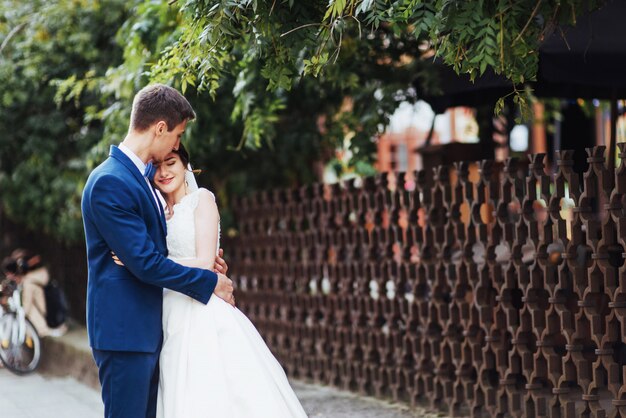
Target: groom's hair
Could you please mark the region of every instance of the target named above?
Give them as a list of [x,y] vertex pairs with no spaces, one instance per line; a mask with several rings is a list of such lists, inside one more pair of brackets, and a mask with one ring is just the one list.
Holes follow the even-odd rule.
[[184,96],[174,88],[161,84],[152,84],[143,88],[135,95],[132,107],[130,128],[138,132],[142,132],[149,128],[152,124],[162,121],[166,122],[168,131],[172,130],[178,125],[186,120],[193,120],[195,117],[195,113],[192,107]]

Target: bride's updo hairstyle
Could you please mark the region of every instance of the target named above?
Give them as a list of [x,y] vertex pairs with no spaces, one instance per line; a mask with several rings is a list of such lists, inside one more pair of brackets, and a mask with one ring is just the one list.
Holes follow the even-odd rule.
[[178,155],[186,170],[188,168],[190,160],[189,154],[181,141],[177,150],[175,150],[171,151]]
[[[190,170],[190,157],[188,152],[182,143],[181,141],[177,150],[173,150],[172,152],[178,155],[185,169],[186,170]],[[202,170],[200,170],[192,169],[191,171],[196,175],[200,174]]]

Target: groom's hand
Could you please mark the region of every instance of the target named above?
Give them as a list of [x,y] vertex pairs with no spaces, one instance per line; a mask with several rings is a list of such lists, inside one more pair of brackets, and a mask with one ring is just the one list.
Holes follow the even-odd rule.
[[121,260],[119,259],[115,253],[116,252],[111,251],[112,256],[114,263],[120,266],[125,266]]
[[235,306],[235,299],[233,293],[234,289],[232,280],[220,273],[217,272],[218,278],[217,284],[214,290],[214,294],[221,298],[233,306]]
[[217,256],[215,262],[215,271],[216,273],[220,273],[226,275],[228,271],[228,266],[226,262],[223,257],[224,251],[220,248]]

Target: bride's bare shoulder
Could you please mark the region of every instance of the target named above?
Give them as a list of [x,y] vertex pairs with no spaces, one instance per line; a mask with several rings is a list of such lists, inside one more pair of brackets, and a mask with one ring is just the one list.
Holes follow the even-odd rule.
[[197,192],[198,196],[198,206],[205,208],[208,210],[217,210],[215,195],[210,191],[204,188],[199,188]]
[[215,197],[214,193],[205,188],[199,188],[197,192],[198,192],[200,199],[208,199],[214,201],[215,201]]

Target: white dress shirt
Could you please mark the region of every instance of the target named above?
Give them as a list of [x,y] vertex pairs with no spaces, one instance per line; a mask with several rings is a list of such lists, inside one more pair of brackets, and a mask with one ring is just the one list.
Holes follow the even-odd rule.
[[[118,147],[133,163],[137,168],[151,190],[153,190],[153,187],[150,182],[144,174],[145,173],[146,165],[132,150],[122,143]],[[154,199],[157,204],[162,210],[164,206],[164,199],[158,190],[155,189],[153,195]]]

